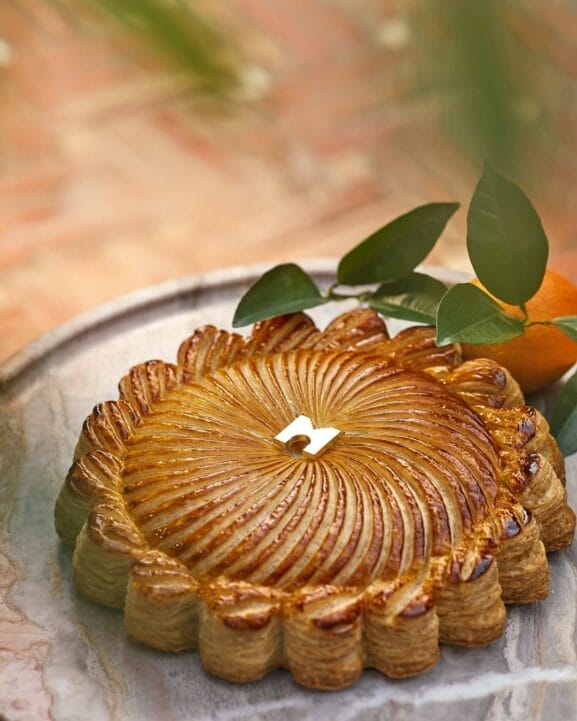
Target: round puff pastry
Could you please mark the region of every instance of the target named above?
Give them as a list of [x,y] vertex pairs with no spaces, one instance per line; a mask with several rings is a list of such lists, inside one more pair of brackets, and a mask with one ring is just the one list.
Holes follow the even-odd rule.
[[[204,668],[218,676],[239,682],[254,681],[276,667],[286,667],[298,682],[311,688],[336,689],[349,685],[369,666],[395,679],[423,673],[437,662],[440,642],[474,647],[491,643],[503,633],[506,603],[526,603],[546,598],[550,576],[546,553],[572,543],[576,518],[566,503],[563,459],[540,412],[526,405],[518,386],[508,372],[487,359],[462,362],[458,346],[435,347],[433,328],[411,327],[391,339],[381,318],[371,310],[361,309],[340,315],[322,332],[301,312],[256,324],[248,339],[207,325],[181,344],[176,365],[154,360],[135,367],[120,382],[120,400],[99,404],[85,422],[73,463],[55,506],[56,528],[63,541],[74,544],[73,575],[76,588],[89,599],[124,610],[127,632],[136,640],[164,651],[198,648]],[[335,436],[315,454],[307,453],[309,435],[279,441],[279,434],[301,415],[316,429],[334,429]]]

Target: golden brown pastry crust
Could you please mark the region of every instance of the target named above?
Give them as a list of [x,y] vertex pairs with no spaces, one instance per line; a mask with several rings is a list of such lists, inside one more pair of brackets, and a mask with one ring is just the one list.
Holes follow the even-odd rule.
[[[120,400],[99,404],[84,424],[71,469],[55,506],[56,526],[62,541],[76,544],[72,570],[76,587],[90,599],[124,609],[128,633],[137,640],[168,652],[197,647],[206,670],[233,681],[251,681],[282,665],[300,684],[333,690],[349,685],[369,666],[395,679],[420,673],[437,663],[440,642],[471,646],[485,645],[502,635],[506,603],[526,603],[547,597],[549,572],[545,551],[570,545],[576,518],[566,503],[562,458],[543,417],[525,403],[517,384],[506,371],[487,359],[462,362],[458,346],[436,347],[433,328],[412,327],[391,338],[377,313],[363,309],[340,315],[322,333],[304,313],[257,323],[248,339],[207,325],[181,344],[176,365],[153,360],[135,367],[120,381]],[[317,426],[334,424],[342,433],[320,457],[311,459],[273,443],[274,435],[301,413],[313,418]]]

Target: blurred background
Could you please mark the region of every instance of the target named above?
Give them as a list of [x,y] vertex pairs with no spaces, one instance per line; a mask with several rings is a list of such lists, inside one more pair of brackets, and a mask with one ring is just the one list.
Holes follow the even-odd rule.
[[526,189],[540,213],[551,244],[550,264],[577,282],[577,4],[571,0],[426,0],[3,0],[0,13],[0,360],[74,315],[127,292],[162,281],[226,266],[339,256],[382,224],[424,202],[453,200],[464,204],[426,262],[464,271],[469,270],[465,245],[466,209],[485,158]]

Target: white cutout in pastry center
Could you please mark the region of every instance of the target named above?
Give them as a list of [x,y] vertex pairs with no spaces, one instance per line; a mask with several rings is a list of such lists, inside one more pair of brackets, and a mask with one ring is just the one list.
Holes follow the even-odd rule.
[[327,447],[342,431],[333,427],[315,428],[310,418],[304,415],[300,415],[280,432],[276,436],[275,441],[289,450],[295,451],[309,457],[316,457],[322,453]]

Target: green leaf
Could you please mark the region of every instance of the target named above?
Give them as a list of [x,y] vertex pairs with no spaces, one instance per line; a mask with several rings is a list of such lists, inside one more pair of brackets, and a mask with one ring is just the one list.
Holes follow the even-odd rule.
[[381,285],[367,300],[369,306],[384,316],[434,325],[438,304],[447,290],[445,285],[440,281],[430,276],[419,273],[414,273],[406,278]]
[[577,341],[577,316],[561,316],[563,317],[558,317],[551,320],[552,325],[558,328],[566,334],[570,338],[575,341]]
[[548,242],[539,217],[530,200],[518,186],[497,173],[486,162],[483,174],[476,188],[469,208],[467,221],[468,225],[467,244],[470,259],[477,276],[485,288],[498,298],[510,304],[521,305],[531,298],[537,291],[542,283],[548,256]]
[[567,456],[577,451],[577,372],[570,377],[562,389],[558,397],[549,420],[551,431],[557,441],[563,455]]
[[338,266],[337,277],[339,283],[347,285],[358,285],[397,280],[406,277],[428,255],[450,218],[459,207],[459,203],[432,203],[417,208],[397,218],[368,237],[342,258]]
[[265,273],[257,280],[242,298],[236,310],[233,320],[233,327],[240,327],[275,316],[299,311],[326,303],[327,299],[322,296],[320,290],[308,274],[295,264],[291,263],[276,266]]
[[454,285],[442,299],[437,312],[437,344],[442,345],[453,342],[463,342],[476,344],[483,343],[505,342],[523,334],[524,330],[523,320],[514,317],[504,312],[500,306],[489,296],[476,286],[468,283]]

